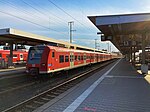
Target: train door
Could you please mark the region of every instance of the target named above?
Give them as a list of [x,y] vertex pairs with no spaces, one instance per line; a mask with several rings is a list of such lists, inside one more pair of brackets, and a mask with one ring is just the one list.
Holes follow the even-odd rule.
[[[58,67],[54,64],[58,63],[58,59],[57,58],[54,50],[52,48],[51,51],[51,58],[50,56],[51,60],[50,66],[55,67],[57,68]],[[51,68],[54,69],[56,68]]]
[[84,64],[86,64],[86,54],[85,52],[83,57],[84,61]]
[[100,57],[102,58],[100,58],[102,62],[103,60],[103,55],[102,53]]
[[98,54],[96,54],[96,64],[98,61]]
[[94,58],[94,64],[96,61],[96,54],[95,53],[93,54]]
[[89,58],[90,56],[90,63],[92,63],[92,55],[91,52]]
[[70,68],[74,67],[74,53],[72,52],[70,52]]

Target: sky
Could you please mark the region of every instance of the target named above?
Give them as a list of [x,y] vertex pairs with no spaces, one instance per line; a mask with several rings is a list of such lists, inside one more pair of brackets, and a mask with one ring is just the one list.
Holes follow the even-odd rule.
[[97,34],[99,31],[90,21],[87,17],[88,16],[98,16],[105,15],[122,14],[141,13],[145,13],[150,12],[150,1],[148,0],[94,0],[0,0],[0,29],[5,28],[13,28],[40,35],[46,36],[52,38],[69,42],[69,27],[68,22],[73,21],[74,21],[73,28],[74,32],[73,33],[73,43],[76,44],[93,48],[95,47],[95,39],[98,39],[97,44],[99,49],[107,49],[108,47],[108,43],[111,47],[111,51],[117,51],[117,50],[110,42],[101,42],[100,38]]

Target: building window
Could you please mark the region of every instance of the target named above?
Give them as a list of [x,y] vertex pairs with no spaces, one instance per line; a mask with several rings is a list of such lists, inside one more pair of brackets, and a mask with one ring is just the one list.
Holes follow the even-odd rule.
[[65,56],[65,62],[69,62],[69,56]]
[[59,63],[63,63],[64,61],[64,55],[60,55],[59,58]]

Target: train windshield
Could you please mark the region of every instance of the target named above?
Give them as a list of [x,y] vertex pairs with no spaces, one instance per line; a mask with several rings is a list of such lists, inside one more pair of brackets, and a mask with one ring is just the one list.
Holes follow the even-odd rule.
[[2,54],[0,52],[0,58],[2,58]]
[[39,64],[42,56],[43,51],[44,51],[45,46],[37,46],[35,47],[31,47],[29,51],[28,58],[28,63],[31,64]]

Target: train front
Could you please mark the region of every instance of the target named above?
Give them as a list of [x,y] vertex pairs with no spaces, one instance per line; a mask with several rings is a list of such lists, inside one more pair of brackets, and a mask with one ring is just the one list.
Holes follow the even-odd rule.
[[31,75],[37,75],[42,73],[46,73],[44,72],[47,71],[48,67],[47,66],[47,62],[49,54],[49,50],[50,51],[48,47],[43,45],[39,46],[30,47],[28,55],[28,58],[26,68],[26,72],[30,74]]

